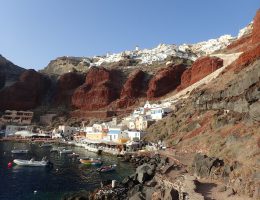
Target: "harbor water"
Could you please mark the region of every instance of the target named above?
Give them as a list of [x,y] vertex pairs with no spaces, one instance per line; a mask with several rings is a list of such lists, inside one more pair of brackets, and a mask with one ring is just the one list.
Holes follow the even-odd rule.
[[[121,162],[120,159],[114,156],[106,155],[98,155],[88,151],[80,147],[65,146],[69,149],[71,149],[81,157],[86,157],[99,158],[104,162],[103,165],[117,164],[117,167],[115,171],[106,173],[100,173],[96,171],[97,168],[93,166],[87,166],[79,163],[78,160],[65,154],[60,154],[57,152],[51,152],[51,147],[40,147],[40,145],[36,143],[3,142],[2,142],[0,142],[0,200],[56,200],[61,199],[63,195],[72,192],[83,190],[92,191],[100,186],[101,181],[112,180],[121,180],[126,176],[134,172],[134,168],[128,163]],[[8,167],[8,163],[16,159],[28,159],[35,158],[35,160],[40,160],[45,156],[54,164],[53,168],[37,167],[25,167],[14,165],[12,167]],[[30,153],[21,155],[13,155],[10,151],[14,149],[28,149]],[[54,148],[58,146],[53,145]]]

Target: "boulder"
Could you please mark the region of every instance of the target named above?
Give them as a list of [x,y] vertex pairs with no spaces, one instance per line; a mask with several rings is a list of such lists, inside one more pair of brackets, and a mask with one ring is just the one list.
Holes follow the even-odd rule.
[[260,122],[260,101],[258,101],[250,105],[249,110],[249,115],[252,121],[255,122]]
[[138,167],[137,167],[136,171],[137,175],[137,180],[139,183],[143,183],[151,179],[153,175],[154,171],[154,167],[148,164],[144,164],[142,165]]
[[196,154],[194,158],[192,166],[194,174],[196,174],[196,176],[198,176],[202,178],[205,177],[209,177],[212,169],[214,166],[214,168],[222,166],[224,166],[224,162],[221,160],[217,158],[211,157],[209,157],[205,155],[200,154]]
[[186,69],[186,65],[182,64],[177,64],[179,65],[172,65],[166,68],[159,70],[151,80],[150,80],[147,93],[147,97],[150,99],[160,97],[177,88],[177,86],[179,86],[181,82],[181,76],[185,70]]
[[0,110],[5,110],[9,109],[18,110],[25,110],[32,109],[38,106],[42,103],[43,99],[51,85],[51,83],[50,79],[46,76],[31,69],[32,70],[27,70],[21,74],[18,81],[12,85],[3,89],[0,93],[1,98],[0,99]]
[[164,193],[163,200],[179,200],[179,192],[173,188],[167,188]]

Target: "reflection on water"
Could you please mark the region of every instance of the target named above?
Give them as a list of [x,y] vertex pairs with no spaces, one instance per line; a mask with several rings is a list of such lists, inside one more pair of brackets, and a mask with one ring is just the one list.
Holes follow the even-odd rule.
[[[101,180],[110,180],[114,179],[119,180],[133,172],[133,167],[126,163],[122,163],[119,159],[113,156],[103,155],[99,156],[95,153],[89,152],[82,148],[78,147],[68,147],[78,154],[82,157],[86,157],[101,158],[105,165],[113,164],[117,164],[117,168],[115,172],[105,173],[101,174],[96,171],[96,167],[92,166],[87,166],[79,163],[77,159],[69,157],[65,154],[60,154],[57,152],[50,152],[51,147],[41,147],[37,144],[18,143],[10,142],[0,142],[0,178],[1,176],[0,185],[0,199],[15,199],[24,200],[35,199],[39,200],[44,199],[44,200],[48,199],[55,200],[60,198],[66,192],[82,190],[83,189],[88,190],[92,190],[96,188],[100,185]],[[30,167],[14,166],[8,170],[7,163],[15,159],[31,159],[32,157],[36,160],[41,160],[45,155],[54,165],[53,169],[38,167]],[[27,149],[31,151],[28,154],[14,155],[10,151],[14,149]],[[36,195],[33,191],[37,191]]]

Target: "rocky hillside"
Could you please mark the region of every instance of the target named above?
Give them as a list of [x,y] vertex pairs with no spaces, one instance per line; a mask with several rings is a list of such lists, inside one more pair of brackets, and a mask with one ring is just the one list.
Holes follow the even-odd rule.
[[17,81],[20,75],[25,69],[22,68],[14,64],[5,58],[1,55],[0,56],[0,89],[4,87],[5,86],[11,85],[13,82]]
[[[223,62],[226,68],[215,78],[205,84],[195,85],[190,93],[183,95],[183,98],[179,95],[175,106],[176,110],[170,115],[149,127],[147,131],[148,132],[147,139],[156,141],[163,140],[171,147],[183,154],[189,154],[202,153],[215,158],[195,157],[194,163],[191,167],[196,170],[193,172],[200,177],[209,177],[223,182],[232,188],[235,193],[245,194],[256,199],[260,198],[260,181],[259,177],[260,171],[260,125],[260,41],[259,34],[260,10],[258,10],[251,29],[227,47],[221,52],[236,52],[243,50],[240,54],[227,54],[223,61],[218,59],[215,66],[221,66]],[[183,73],[182,79],[183,87],[190,84],[193,69],[198,68],[196,61],[189,70]],[[217,158],[222,161],[222,164],[214,164],[213,160]],[[228,58],[232,57],[233,63],[226,65]],[[176,94],[171,98],[176,100]]]

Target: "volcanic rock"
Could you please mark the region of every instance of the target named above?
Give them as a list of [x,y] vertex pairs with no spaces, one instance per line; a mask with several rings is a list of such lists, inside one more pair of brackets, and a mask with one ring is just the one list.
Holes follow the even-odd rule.
[[83,85],[76,89],[72,97],[72,103],[75,107],[80,108],[86,110],[97,110],[106,106],[119,97],[119,88],[121,84],[120,81],[120,75],[118,71],[114,70],[108,70],[104,68],[98,68],[92,67],[88,73],[87,74],[85,83]]
[[252,38],[252,43],[254,44],[260,42],[260,10],[259,8],[254,19],[253,27]]
[[5,82],[6,78],[5,73],[0,71],[0,89],[1,89],[5,86]]
[[0,99],[0,110],[12,109],[17,110],[25,110],[34,108],[40,105],[42,101],[44,96],[49,88],[51,83],[49,78],[31,69],[32,70],[28,70],[21,74],[19,81],[12,85],[3,89],[0,93],[1,98]]
[[154,77],[150,80],[147,93],[147,97],[150,99],[162,96],[175,89],[181,82],[181,76],[185,70],[187,65],[181,64],[178,65],[173,65],[163,69],[159,70]]
[[125,83],[121,92],[119,101],[117,103],[117,107],[121,108],[123,107],[127,107],[132,105],[135,103],[136,99],[142,95],[143,86],[145,75],[145,73],[141,70],[138,69],[138,70],[133,71],[129,76],[129,77]]
[[60,76],[60,77],[58,80],[56,89],[55,93],[54,102],[56,104],[60,104],[64,103],[68,105],[72,104],[71,103],[71,98],[76,88],[83,84],[85,81],[85,75],[83,74],[78,73],[74,72],[70,72]]
[[5,78],[5,85],[9,85],[17,81],[18,80],[21,73],[25,71],[26,70],[14,64],[5,58],[1,55],[0,56],[0,73],[2,78],[1,79],[3,85],[3,75]]

